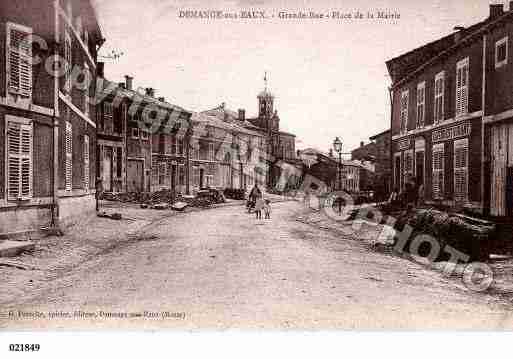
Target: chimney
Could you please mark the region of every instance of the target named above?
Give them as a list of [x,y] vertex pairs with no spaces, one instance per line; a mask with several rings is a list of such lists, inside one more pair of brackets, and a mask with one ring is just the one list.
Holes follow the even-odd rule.
[[155,97],[155,89],[150,87],[148,87],[144,90],[146,90],[146,95],[150,97]]
[[240,121],[244,121],[245,119],[245,110],[243,109],[239,109],[238,112],[238,118]]
[[454,34],[454,43],[458,43],[461,39],[462,34],[462,30],[465,30],[465,27],[461,26],[456,26],[452,29],[456,31]]
[[165,102],[165,97],[158,97],[158,100],[161,102]]
[[500,16],[504,13],[504,5],[502,4],[490,4],[489,6],[490,10],[490,14],[489,18],[492,19],[494,19]]
[[226,103],[224,102],[221,103],[221,108],[224,109],[226,105]]
[[133,90],[133,77],[126,75],[125,76],[125,85],[126,89],[131,90]]
[[360,143],[360,147],[364,147],[364,141],[361,141]]
[[97,76],[101,78],[104,78],[104,62],[98,62],[97,65],[96,69],[97,71]]
[[329,157],[332,158],[333,156],[333,149],[330,148],[329,153]]

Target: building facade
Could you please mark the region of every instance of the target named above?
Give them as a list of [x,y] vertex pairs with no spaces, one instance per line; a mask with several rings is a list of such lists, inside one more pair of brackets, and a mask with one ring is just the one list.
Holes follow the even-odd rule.
[[97,158],[98,173],[104,192],[152,192],[165,189],[171,189],[177,192],[189,193],[188,180],[190,176],[189,153],[190,132],[193,128],[190,119],[192,113],[168,102],[163,97],[155,98],[155,89],[147,88],[133,89],[133,77],[125,76],[125,81],[121,83],[114,83],[99,77],[97,87],[103,89],[99,93],[97,111],[98,135]]
[[508,78],[513,72],[508,46],[513,36],[512,5],[507,13],[501,4],[490,5],[489,16],[481,22],[386,62],[393,82],[391,89],[392,109],[391,121],[393,186],[402,189],[408,177],[414,178],[418,184],[424,184],[426,201],[436,203],[442,203],[457,208],[464,208],[487,215],[496,216],[511,215],[513,208],[512,194],[513,179],[510,174],[512,153],[509,148],[509,137],[513,110],[513,94]]
[[374,189],[378,200],[385,199],[392,190],[391,165],[391,139],[390,130],[387,130],[368,138],[376,144],[376,155],[374,164],[375,170]]
[[65,225],[95,210],[95,154],[96,138],[95,105],[89,100],[95,97],[95,75],[97,63],[97,52],[103,41],[95,10],[90,1],[66,0],[42,0],[37,2],[21,0],[14,2],[3,2],[0,17],[0,50],[4,55],[0,57],[0,130],[4,135],[0,137],[0,234],[19,233],[39,230],[43,227]]
[[223,107],[202,113],[193,114],[193,134],[191,140],[192,156],[191,154],[192,177],[191,185],[195,190],[205,187],[242,189],[249,190],[256,182],[260,185],[264,184],[267,177],[267,164],[261,157],[265,153],[266,139],[261,133],[251,130],[236,121],[222,120],[218,118],[229,113],[227,109]]
[[366,174],[361,175],[366,171],[359,161],[347,160],[342,159],[341,162],[330,154],[327,154],[312,148],[301,150],[298,155],[304,161],[303,172],[303,182],[307,175],[311,176],[322,183],[320,187],[324,188],[328,191],[342,190],[354,194],[360,192],[361,188],[362,178]]

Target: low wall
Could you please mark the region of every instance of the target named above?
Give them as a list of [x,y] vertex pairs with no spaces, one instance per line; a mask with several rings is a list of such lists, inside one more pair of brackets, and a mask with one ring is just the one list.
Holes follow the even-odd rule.
[[70,197],[63,197],[59,198],[59,223],[62,228],[72,225],[96,215],[96,202],[94,194],[89,195]]
[[48,227],[51,222],[51,208],[47,205],[35,205],[31,206],[21,206],[5,208],[0,208],[0,237],[12,238],[19,234],[29,232],[37,232],[42,227]]

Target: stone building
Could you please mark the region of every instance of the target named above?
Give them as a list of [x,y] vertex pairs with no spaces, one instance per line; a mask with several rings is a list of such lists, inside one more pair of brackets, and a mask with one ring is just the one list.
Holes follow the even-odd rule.
[[[97,67],[97,51],[104,42],[92,2],[87,0],[2,1],[0,17],[0,53],[0,109],[0,177],[0,234],[14,234],[39,230],[43,227],[66,225],[85,215],[95,213],[96,116],[94,103],[89,100],[95,97],[95,74]],[[54,67],[55,60],[62,65]]]
[[460,28],[454,33],[413,50],[388,61],[387,66],[393,83],[391,87],[392,109],[391,116],[393,187],[403,188],[407,176],[415,177],[419,183],[424,183],[427,202],[441,203],[456,208],[463,208],[494,217],[513,216],[513,147],[509,146],[513,137],[513,85],[509,79],[513,73],[513,62],[510,58],[509,44],[513,38],[513,7],[511,3],[509,11],[504,11],[503,4],[491,4],[488,18],[467,28]]

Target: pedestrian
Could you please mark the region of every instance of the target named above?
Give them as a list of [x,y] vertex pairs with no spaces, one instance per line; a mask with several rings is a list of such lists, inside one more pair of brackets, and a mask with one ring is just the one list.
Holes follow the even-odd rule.
[[256,201],[258,198],[262,197],[262,193],[260,189],[259,188],[257,183],[255,183],[255,184],[250,192],[249,197],[248,195],[247,209],[248,207],[248,212],[249,214],[254,207],[255,207]]
[[416,205],[418,206],[422,206],[424,205],[425,193],[424,188],[424,184],[422,183],[421,182],[418,188],[418,192],[417,201]]
[[256,219],[262,219],[262,211],[264,208],[265,203],[262,197],[260,197],[256,199],[255,208]]
[[265,219],[270,219],[271,208],[270,204],[270,200],[268,199],[265,200],[264,209],[265,215]]

